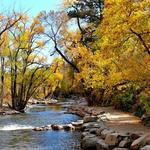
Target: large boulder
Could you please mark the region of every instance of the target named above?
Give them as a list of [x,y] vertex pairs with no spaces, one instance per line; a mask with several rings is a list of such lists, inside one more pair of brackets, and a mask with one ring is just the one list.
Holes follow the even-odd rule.
[[101,136],[101,132],[105,129],[108,129],[105,127],[101,127],[96,130],[96,134],[97,136]]
[[[82,139],[87,136],[90,135],[90,132],[82,132],[81,137]],[[93,135],[93,134],[92,133],[92,135]]]
[[101,136],[104,140],[108,134],[114,133],[114,131],[109,129],[104,129],[103,131],[102,129]]
[[129,133],[130,136],[132,141],[133,141],[141,137],[140,133]]
[[119,138],[119,134],[117,133],[110,133],[112,134],[107,134],[105,139],[105,143],[109,145],[110,146],[115,146],[119,143],[118,136]]
[[140,147],[144,142],[146,138],[146,136],[142,136],[132,142],[131,146],[131,150],[139,150]]
[[101,139],[99,139],[96,144],[96,150],[109,150],[109,145],[105,143],[105,141]]
[[94,135],[87,135],[89,136],[85,136],[81,141],[81,148],[84,150],[96,150],[96,146],[97,142],[99,139]]

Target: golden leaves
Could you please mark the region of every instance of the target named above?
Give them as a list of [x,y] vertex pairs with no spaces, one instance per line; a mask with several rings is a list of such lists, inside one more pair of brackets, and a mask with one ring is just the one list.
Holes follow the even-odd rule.
[[45,42],[43,41],[37,41],[36,43],[38,47],[42,48],[43,46],[44,48]]

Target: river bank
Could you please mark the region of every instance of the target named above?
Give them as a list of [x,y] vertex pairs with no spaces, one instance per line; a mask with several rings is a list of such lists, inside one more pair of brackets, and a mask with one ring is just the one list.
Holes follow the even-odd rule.
[[76,105],[72,106],[68,108],[68,113],[76,114],[82,117],[83,117],[82,133],[81,146],[84,150],[131,150],[150,150],[150,127],[143,126],[141,119],[137,117],[130,113],[127,113],[116,110],[111,107],[92,107]]
[[12,115],[19,114],[21,113],[17,111],[12,109],[5,105],[5,106],[2,107],[4,108],[0,108],[0,115]]
[[[51,105],[49,106],[56,105],[62,105],[58,103],[58,100],[54,99],[44,99],[46,100],[42,99],[41,100],[35,99],[30,99],[27,104],[25,109],[23,110],[25,111],[29,108],[33,106],[31,105],[39,105],[37,104],[42,105],[48,105],[46,106]],[[3,104],[3,106],[4,107],[0,108],[0,115],[13,115],[22,113],[24,112],[20,112],[10,108],[8,104]]]

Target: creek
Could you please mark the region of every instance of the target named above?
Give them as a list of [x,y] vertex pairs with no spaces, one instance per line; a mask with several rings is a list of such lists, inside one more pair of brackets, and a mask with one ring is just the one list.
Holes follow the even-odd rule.
[[3,150],[81,150],[80,147],[80,143],[81,133],[76,131],[70,132],[72,131],[54,131],[50,130],[46,131],[33,131],[32,128],[45,125],[54,124],[66,124],[80,119],[81,118],[75,115],[65,113],[66,109],[64,108],[62,103],[62,105],[56,106],[34,105],[30,106],[26,111],[25,113],[21,114],[14,115],[0,116],[0,149]]

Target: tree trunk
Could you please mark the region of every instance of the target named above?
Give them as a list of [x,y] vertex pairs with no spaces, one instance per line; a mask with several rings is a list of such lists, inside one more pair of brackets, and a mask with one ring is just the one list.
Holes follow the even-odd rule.
[[4,67],[4,61],[5,61],[3,56],[1,56],[1,88],[0,101],[0,108],[4,107],[3,106],[4,90],[4,70],[5,72]]

